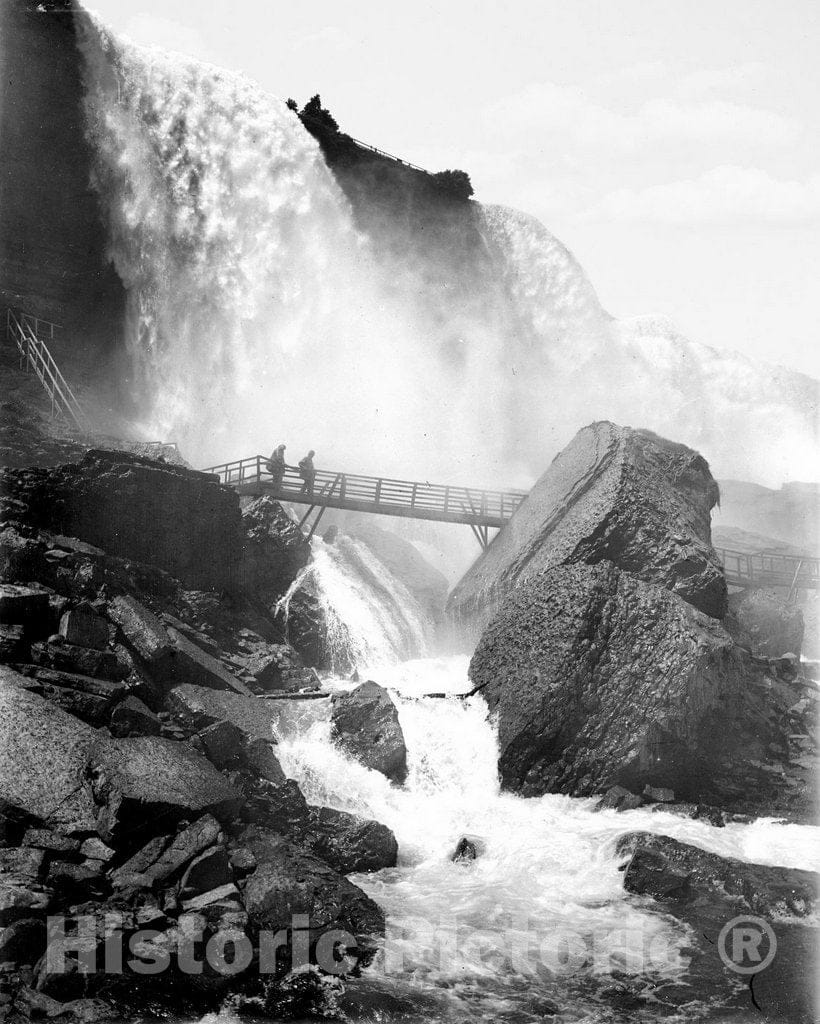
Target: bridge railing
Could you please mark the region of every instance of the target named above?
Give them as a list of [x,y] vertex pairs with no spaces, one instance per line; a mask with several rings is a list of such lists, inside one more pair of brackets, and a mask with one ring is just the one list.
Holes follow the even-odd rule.
[[[450,515],[464,515],[480,518],[509,519],[527,493],[515,490],[495,492],[465,487],[360,475],[323,470],[316,470],[312,495],[320,499],[367,504],[374,507]],[[273,477],[265,467],[266,460],[262,455],[248,458],[212,467],[204,471],[216,474],[222,483],[232,485],[255,482],[270,483]],[[281,487],[273,492],[292,500],[296,497],[303,501],[310,496],[297,470],[291,468],[286,471]]]
[[764,552],[752,553],[722,548],[715,549],[723,565],[729,582],[736,580],[748,584],[757,583],[761,585],[812,589],[820,587],[820,559],[814,557],[785,555]]
[[39,379],[51,400],[51,411],[52,417],[57,413],[63,416],[69,424],[87,434],[90,430],[89,421],[79,402],[59,369],[46,344],[45,337],[53,340],[59,325],[8,307],[6,321],[7,339],[15,344],[20,355],[20,366],[32,369]]

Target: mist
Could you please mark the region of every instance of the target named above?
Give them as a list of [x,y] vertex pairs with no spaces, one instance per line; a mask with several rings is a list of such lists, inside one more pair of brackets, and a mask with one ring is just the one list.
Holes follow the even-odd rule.
[[87,133],[96,153],[94,180],[108,222],[110,255],[129,295],[127,338],[134,397],[144,413],[136,427],[145,437],[175,440],[192,465],[206,466],[287,445],[291,463],[312,447],[322,468],[478,486],[529,486],[580,427],[599,418],[651,429],[701,450],[717,476],[739,477],[775,486],[802,475],[816,443],[817,384],[807,377],[689,342],[662,316],[617,322],[601,307],[591,282],[570,252],[533,217],[501,207],[477,208],[489,274],[471,281],[459,251],[451,249],[447,274],[462,285],[458,302],[433,287],[442,267],[410,250],[388,260],[359,226],[317,143],[283,102],[241,76],[180,56],[132,46],[89,17],[82,19],[81,48],[85,60]]

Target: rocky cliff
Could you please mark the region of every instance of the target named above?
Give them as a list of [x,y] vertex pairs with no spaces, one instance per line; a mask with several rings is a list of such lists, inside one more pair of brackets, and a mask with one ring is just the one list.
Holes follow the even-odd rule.
[[726,588],[722,569],[711,545],[710,514],[720,495],[705,460],[695,451],[647,432],[600,421],[584,428],[556,458],[489,547],[455,587],[448,601],[448,612],[473,634],[486,624],[505,596],[527,579],[548,568],[565,563],[592,563],[607,560],[647,582],[659,584],[709,615],[721,618],[726,608]]

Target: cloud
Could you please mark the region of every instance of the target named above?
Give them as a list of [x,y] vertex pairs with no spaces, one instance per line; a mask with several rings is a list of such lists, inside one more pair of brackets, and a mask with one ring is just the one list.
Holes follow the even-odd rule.
[[592,100],[578,87],[541,81],[531,85],[513,95],[491,105],[486,113],[495,127],[527,133],[536,141],[550,135],[559,136],[576,145],[622,151],[639,151],[661,143],[669,145],[718,144],[724,145],[785,146],[794,143],[802,132],[801,124],[795,118],[742,103],[712,98],[686,100],[675,96],[643,102],[633,112],[625,112]]
[[669,182],[640,189],[619,189],[610,193],[578,218],[585,222],[650,223],[677,226],[735,223],[761,223],[776,226],[801,226],[820,223],[820,174],[803,181],[777,180],[761,169],[735,166],[719,166],[696,178]]

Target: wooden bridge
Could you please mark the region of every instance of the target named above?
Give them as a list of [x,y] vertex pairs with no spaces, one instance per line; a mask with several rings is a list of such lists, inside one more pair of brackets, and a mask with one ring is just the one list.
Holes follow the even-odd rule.
[[760,587],[788,588],[790,598],[794,598],[800,589],[820,589],[820,559],[807,555],[787,555],[763,551],[755,554],[731,549],[715,548],[723,565],[728,585],[741,588]]
[[320,510],[309,532],[309,538],[315,532],[324,509],[332,508],[383,515],[469,525],[483,549],[489,545],[489,529],[503,527],[529,492],[519,490],[489,491],[465,487],[435,484],[320,470],[316,472],[312,490],[308,490],[295,468],[287,470],[280,486],[275,485],[264,456],[258,455],[244,459],[211,467],[204,471],[218,476],[221,483],[233,487],[239,494],[252,495],[269,494],[279,500],[310,506],[302,520],[303,526],[316,508]]

